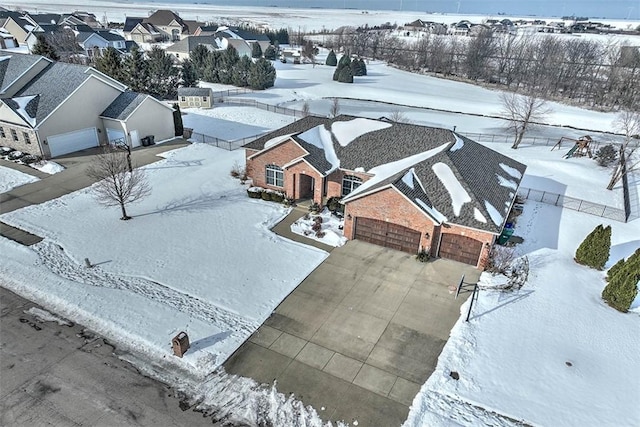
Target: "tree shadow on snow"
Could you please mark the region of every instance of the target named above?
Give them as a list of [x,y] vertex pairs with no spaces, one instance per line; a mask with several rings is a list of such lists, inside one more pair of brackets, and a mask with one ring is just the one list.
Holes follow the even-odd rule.
[[170,168],[180,168],[197,166],[201,166],[204,159],[200,159],[180,161],[169,159],[166,162],[158,164],[156,162],[155,166],[151,166],[144,168],[147,170],[158,170]]
[[212,335],[208,337],[200,339],[190,343],[190,350],[195,352],[196,351],[204,350],[205,348],[210,347],[221,341],[222,341],[231,335],[231,331],[226,331],[216,334]]
[[609,259],[605,267],[608,268],[612,267],[618,261],[623,258],[627,258],[637,250],[640,246],[640,240],[635,240],[611,246]]
[[167,214],[185,212],[194,212],[213,209],[221,206],[227,199],[227,195],[218,195],[207,193],[198,194],[175,199],[162,206],[156,207],[157,210],[139,215],[135,215],[135,217],[141,217],[156,214]]

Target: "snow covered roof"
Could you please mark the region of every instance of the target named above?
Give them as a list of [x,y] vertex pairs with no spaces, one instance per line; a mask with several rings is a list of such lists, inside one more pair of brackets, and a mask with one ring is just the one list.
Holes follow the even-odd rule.
[[251,142],[244,147],[259,151],[266,148],[266,143],[280,136],[292,139],[309,153],[303,158],[326,176],[338,168],[347,171],[364,171],[374,176],[342,200],[347,202],[385,188],[393,187],[404,195],[419,208],[439,223],[444,221],[500,234],[525,170],[527,166],[447,129],[399,123],[341,115],[333,119],[309,116]]

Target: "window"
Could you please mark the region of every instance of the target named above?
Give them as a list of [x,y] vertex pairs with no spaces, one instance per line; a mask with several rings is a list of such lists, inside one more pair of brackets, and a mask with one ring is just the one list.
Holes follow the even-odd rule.
[[203,102],[207,102],[207,97],[205,96],[203,96],[202,99]]
[[0,127],[0,137],[5,138],[6,138],[6,135],[3,127]]
[[181,99],[182,102],[186,102],[186,97],[184,96],[182,96]]
[[279,187],[284,187],[284,174],[282,169],[276,165],[266,165],[266,181],[268,185]]
[[343,179],[342,184],[342,197],[347,195],[357,188],[362,184],[362,179],[355,176],[350,175],[346,175]]
[[16,129],[11,129],[11,134],[14,141],[18,141],[18,136],[16,131],[14,130]]
[[29,134],[27,132],[23,132],[23,138],[26,144],[31,144],[31,142]]

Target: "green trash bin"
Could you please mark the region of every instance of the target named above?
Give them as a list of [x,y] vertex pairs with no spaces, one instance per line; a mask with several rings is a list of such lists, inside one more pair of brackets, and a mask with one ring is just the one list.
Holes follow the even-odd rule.
[[513,224],[511,223],[507,223],[501,234],[498,239],[498,244],[503,245],[507,242],[514,232]]

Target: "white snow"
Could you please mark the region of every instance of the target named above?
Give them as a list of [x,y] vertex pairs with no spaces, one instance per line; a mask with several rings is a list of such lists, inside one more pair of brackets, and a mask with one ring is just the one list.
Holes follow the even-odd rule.
[[484,223],[488,222],[486,218],[477,207],[474,207],[474,218],[478,221]]
[[489,214],[492,221],[495,225],[500,226],[501,226],[504,220],[504,218],[502,214],[489,202],[485,200],[484,203],[486,209]]
[[508,174],[514,178],[520,179],[522,178],[522,174],[516,169],[503,163],[500,163],[499,166]]
[[407,172],[402,178],[402,182],[406,185],[411,189],[414,189],[414,180],[413,180],[415,175],[414,168],[410,168]]
[[[190,336],[192,348],[182,360],[192,370],[202,373],[215,369],[255,330],[289,292],[327,256],[325,252],[279,238],[268,229],[288,212],[282,205],[248,198],[245,187],[229,176],[229,171],[235,162],[243,162],[244,153],[240,150],[231,152],[202,144],[196,144],[165,154],[167,158],[145,168],[153,191],[150,197],[127,207],[132,221],[119,221],[119,209],[107,209],[96,203],[91,187],[39,205],[34,205],[3,215],[1,220],[44,237],[42,242],[29,248],[4,246],[0,277],[10,278],[6,285],[70,319],[96,328],[97,332],[121,340],[131,339],[145,353],[169,354],[168,343],[177,332],[184,329]],[[85,268],[83,258],[88,258],[95,267]]]
[[38,181],[38,178],[13,169],[2,166],[0,166],[0,194],[7,192],[19,186]]
[[[295,221],[291,226],[291,231],[295,233],[331,246],[336,247],[343,246],[347,241],[342,229],[345,219],[341,219],[332,214],[326,207],[319,215],[306,215]],[[312,229],[316,216],[322,218],[321,229],[323,236],[319,237]]]
[[331,164],[331,168],[324,172],[328,174],[340,167],[340,161],[337,156],[331,136],[331,132],[324,127],[324,125],[319,125],[302,133],[298,134],[298,137],[304,141],[323,150],[326,160]]
[[445,149],[449,143],[445,143],[435,148],[400,160],[375,167],[369,170],[368,173],[375,175],[344,198],[345,201],[350,199],[359,194],[366,192],[368,189],[382,181],[396,174],[436,155]]
[[286,141],[294,134],[285,134],[287,135],[282,135],[272,138],[265,142],[264,147],[265,149],[270,148]]
[[333,123],[331,127],[332,132],[341,146],[344,147],[357,138],[368,133],[384,129],[391,127],[391,124],[384,122],[362,118],[358,118],[348,121],[338,121]]
[[62,171],[66,169],[61,165],[55,162],[48,160],[43,161],[29,164],[29,166],[42,172],[53,175]]
[[37,96],[35,95],[31,96],[15,97],[11,99],[19,105],[17,111],[23,119],[25,119],[33,128],[36,124],[36,118],[30,116],[26,110],[27,104]]
[[416,198],[415,202],[421,207],[439,224],[441,224],[447,221],[447,217],[438,211],[435,207],[431,207],[421,200]]
[[498,174],[496,174],[496,176],[500,185],[508,188],[512,188],[513,190],[517,190],[518,184],[514,181],[510,179],[508,179]]
[[453,152],[458,150],[462,148],[464,146],[464,142],[457,134],[453,133],[456,140],[456,142],[452,146],[449,151]]
[[471,201],[471,198],[448,165],[441,162],[439,162],[432,165],[432,169],[438,178],[445,187],[451,198],[452,208],[455,216],[459,216],[462,208],[464,204]]
[[29,314],[30,314],[37,318],[40,322],[55,322],[62,326],[70,326],[73,324],[68,321],[47,311],[36,307],[33,307],[23,312]]
[[[640,375],[637,356],[640,352],[640,316],[636,313],[622,314],[607,306],[600,297],[605,282],[604,273],[576,264],[573,259],[577,245],[604,219],[539,203],[527,202],[516,226],[517,233],[525,239],[523,244],[516,246],[517,254],[528,256],[530,265],[529,280],[520,291],[506,292],[483,290],[474,304],[470,322],[464,322],[470,301],[461,306],[461,316],[440,356],[436,370],[415,398],[405,426],[494,425],[515,427],[520,419],[524,424],[546,426],[633,426],[640,420]],[[639,246],[640,222],[636,220],[626,224],[606,221],[612,228],[612,249],[608,267],[622,257],[627,257]],[[460,373],[458,382],[449,376],[451,370]]]

